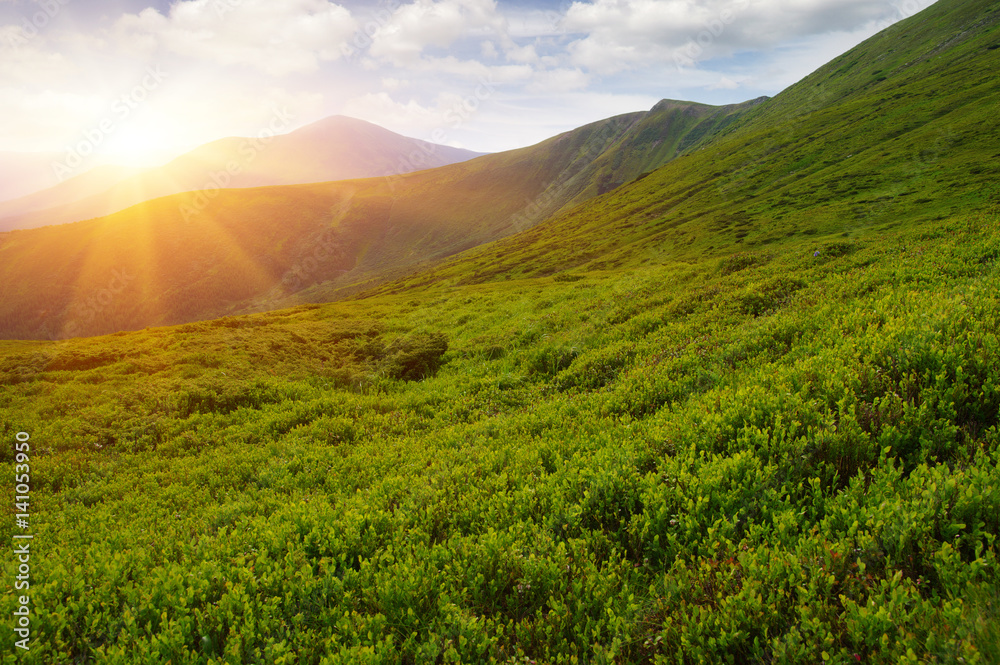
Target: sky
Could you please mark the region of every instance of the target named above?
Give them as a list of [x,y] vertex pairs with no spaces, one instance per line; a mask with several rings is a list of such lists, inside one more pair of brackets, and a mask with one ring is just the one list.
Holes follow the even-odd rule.
[[0,0],[0,151],[53,153],[70,176],[101,162],[155,166],[218,137],[281,134],[337,113],[364,119],[405,135],[484,152],[516,149],[608,116],[648,109],[664,97],[719,105],[774,95],[864,39],[931,4],[934,0],[596,0],[569,2],[550,0],[382,0],[378,2],[307,0]]

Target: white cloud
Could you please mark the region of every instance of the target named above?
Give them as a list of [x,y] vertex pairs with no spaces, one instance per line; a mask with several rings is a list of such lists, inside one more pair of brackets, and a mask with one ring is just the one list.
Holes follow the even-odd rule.
[[[146,133],[177,153],[222,136],[253,134],[276,108],[286,108],[303,124],[338,112],[363,117],[399,132],[432,140],[427,132],[445,128],[449,142],[489,151],[517,147],[613,114],[650,108],[661,97],[726,104],[762,94],[772,95],[900,17],[926,7],[933,0],[579,0],[557,12],[531,9],[527,4],[489,0],[392,0],[363,6],[358,0],[167,0],[138,13],[114,14],[110,0],[66,4],[60,17],[23,43],[20,25],[0,26],[0,104],[6,119],[0,130],[0,150],[61,150],[106,115],[114,100],[134,86],[148,65],[162,66],[169,78],[115,133],[123,145]],[[690,65],[674,68],[679,56],[689,57]],[[345,42],[359,57],[343,58]],[[280,83],[260,73],[282,76]]]
[[398,89],[403,86],[403,82],[397,78],[389,77],[385,77],[381,79],[382,86],[385,90],[389,91],[393,91]]
[[350,100],[343,106],[342,114],[363,119],[389,128],[406,127],[423,132],[444,126],[444,102],[439,98],[439,103],[432,107],[426,107],[411,99],[407,103],[396,102],[388,92],[382,92],[364,95]]
[[60,80],[72,75],[74,65],[61,54],[46,47],[48,43],[41,37],[37,36],[31,39],[26,38],[20,26],[7,25],[0,27],[0,82],[32,85],[41,80]]
[[151,8],[121,17],[115,25],[116,36],[123,45],[146,55],[159,49],[222,65],[247,65],[274,76],[317,70],[320,62],[339,59],[343,46],[355,33],[358,25],[347,9],[325,0],[284,0],[280,3],[269,0],[186,0],[173,4],[167,16]]
[[[426,57],[413,60],[406,67],[411,76],[423,74],[433,77],[427,83],[438,88],[454,86],[457,82],[449,81],[448,77],[466,81],[465,85],[474,85],[477,81],[486,80],[502,84],[513,84],[530,81],[535,71],[531,66],[522,64],[491,66],[475,60],[466,60],[451,56],[443,57]],[[373,61],[368,60],[371,69],[377,69],[378,65]]]
[[586,89],[590,81],[590,76],[579,69],[557,69],[538,73],[535,78],[525,89],[528,93],[544,93],[557,94]]
[[891,3],[866,0],[594,0],[590,2],[574,2],[567,11],[563,27],[569,32],[581,36],[568,47],[573,63],[599,72],[610,73],[624,69],[673,62],[691,64],[708,59],[728,56],[739,50],[757,50],[773,48],[786,41],[825,33],[856,30],[862,26],[890,17],[899,18],[901,13]]
[[718,82],[709,86],[709,90],[734,90],[740,88],[740,83],[724,75],[720,77]]
[[0,87],[0,105],[4,110],[6,121],[0,125],[0,138],[4,150],[36,150],[57,151],[62,149],[65,143],[76,136],[81,119],[100,113],[105,107],[105,101],[98,96],[51,90],[29,91],[16,87]]
[[369,53],[375,57],[404,66],[420,56],[427,47],[449,47],[458,40],[473,37],[486,37],[506,33],[506,21],[498,11],[495,0],[418,0],[401,7],[374,33]]
[[534,46],[528,45],[521,47],[512,45],[505,49],[505,54],[508,60],[515,62],[528,63],[537,63],[540,59],[538,54]]
[[563,22],[564,17],[562,13],[550,10],[526,10],[514,8],[507,12],[506,17],[508,21],[508,35],[513,38],[527,38],[552,37],[564,34]]

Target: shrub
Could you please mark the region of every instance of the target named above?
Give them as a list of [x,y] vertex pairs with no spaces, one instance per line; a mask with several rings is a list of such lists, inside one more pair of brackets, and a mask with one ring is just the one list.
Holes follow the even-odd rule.
[[398,339],[388,345],[385,350],[386,354],[379,368],[387,377],[404,380],[419,380],[433,375],[443,363],[443,357],[449,348],[446,336],[439,332],[417,332]]
[[719,268],[722,275],[728,275],[755,266],[760,265],[764,262],[760,258],[752,254],[744,252],[740,252],[723,259],[720,261]]

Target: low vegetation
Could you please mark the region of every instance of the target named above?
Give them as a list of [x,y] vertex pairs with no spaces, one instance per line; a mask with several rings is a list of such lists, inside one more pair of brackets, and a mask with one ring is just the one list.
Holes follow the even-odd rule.
[[37,578],[31,582],[37,644],[20,662],[356,663],[361,662],[868,662],[995,662],[998,657],[998,602],[1000,327],[997,219],[978,216],[854,237],[847,252],[814,253],[842,240],[791,241],[765,258],[738,252],[728,259],[580,273],[577,281],[537,278],[420,292],[62,343],[7,343],[2,355],[2,437],[31,433]]

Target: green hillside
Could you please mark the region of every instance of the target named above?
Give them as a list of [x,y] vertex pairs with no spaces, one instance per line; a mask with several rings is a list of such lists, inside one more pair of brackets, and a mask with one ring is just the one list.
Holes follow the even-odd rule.
[[[1000,80],[992,74],[1000,68],[999,14],[982,2],[982,19],[967,24],[970,3],[943,2],[918,21],[902,21],[739,118],[722,137],[595,202],[565,213],[546,224],[460,259],[416,281],[447,279],[462,283],[517,276],[541,276],[575,268],[612,268],[659,260],[689,261],[728,255],[735,248],[764,253],[792,238],[820,238],[837,234],[864,235],[927,220],[943,220],[956,213],[995,210],[1000,203],[1000,128],[993,117],[1000,100]],[[875,56],[886,51],[907,64],[896,67]]]
[[[986,1],[941,0],[732,122],[665,167],[526,230],[342,301],[86,339],[0,342],[0,431],[5,440],[3,490],[15,496],[15,463],[30,465],[30,527],[21,530],[10,510],[2,517],[8,533],[31,533],[32,650],[0,652],[0,663],[197,663],[1000,663],[1000,219],[995,192],[997,72],[1000,8]],[[364,182],[310,191],[317,210],[368,201]],[[861,70],[889,51],[903,64],[869,79]],[[13,617],[16,601],[12,592],[0,598],[0,612]],[[7,551],[2,574],[15,580],[17,559]],[[13,447],[18,431],[31,435],[19,460]]]
[[674,104],[671,109],[631,114],[598,122],[524,149],[487,156],[451,166],[395,176],[311,185],[193,192],[156,199],[100,219],[0,235],[0,339],[64,338],[209,319],[250,309],[265,310],[297,303],[296,293],[319,283],[329,292],[367,280],[379,280],[530,227],[573,201],[582,201],[615,183],[672,159],[680,147],[723,126],[753,104],[732,107]]
[[587,171],[586,186],[565,205],[563,209],[585,201],[596,195],[605,193],[663,165],[680,155],[715,137],[718,133],[744,115],[745,111],[765,102],[768,98],[762,98],[742,104],[718,107],[664,99],[652,108],[618,143],[615,149],[602,154]]

